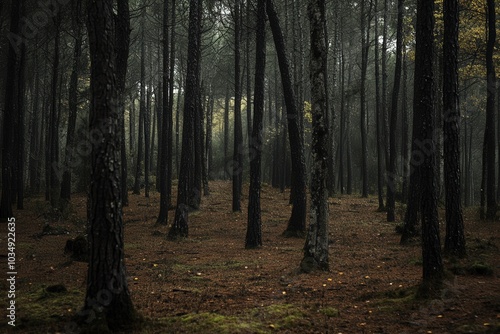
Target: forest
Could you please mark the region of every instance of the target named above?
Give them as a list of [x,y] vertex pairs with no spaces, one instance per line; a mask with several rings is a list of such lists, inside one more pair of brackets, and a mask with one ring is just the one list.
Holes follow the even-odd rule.
[[492,0],[25,0],[0,1],[0,223],[1,293],[0,332],[12,333],[500,333],[500,41],[500,3]]

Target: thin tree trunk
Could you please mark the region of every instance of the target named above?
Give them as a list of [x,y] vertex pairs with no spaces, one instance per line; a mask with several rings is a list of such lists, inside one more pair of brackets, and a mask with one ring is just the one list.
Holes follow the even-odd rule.
[[254,112],[251,145],[251,151],[252,159],[250,159],[250,179],[249,196],[247,230],[245,240],[245,248],[255,248],[262,245],[262,229],[260,199],[261,181],[261,166],[262,144],[262,129],[265,93],[266,39],[266,0],[257,0],[256,42],[256,56],[255,73],[254,96]]
[[241,200],[243,164],[243,140],[242,133],[241,110],[241,90],[240,67],[241,57],[240,53],[241,35],[241,19],[240,0],[234,0],[234,39],[235,43],[234,48],[235,56],[234,75],[235,85],[234,89],[235,95],[234,120],[234,137],[233,148],[232,177],[232,211],[234,212],[241,211]]
[[402,65],[403,47],[403,31],[404,9],[404,0],[398,0],[397,36],[396,57],[396,61],[394,73],[394,82],[392,96],[390,115],[390,127],[389,140],[390,144],[389,151],[389,162],[387,170],[387,221],[391,222],[395,221],[395,206],[396,178],[396,135],[397,125],[398,103],[401,78]]
[[172,142],[168,142],[169,137],[171,114],[169,96],[173,99],[173,95],[169,95],[169,86],[172,82],[169,83],[168,71],[169,61],[169,31],[168,27],[169,19],[169,1],[167,0],[163,2],[163,24],[162,28],[163,34],[163,38],[162,79],[162,119],[158,121],[161,126],[160,143],[159,147],[161,147],[159,176],[160,180],[160,211],[156,223],[163,225],[167,225],[168,221],[168,214],[170,194],[169,195],[167,187],[168,169],[168,152]]
[[494,67],[493,57],[496,40],[496,25],[495,4],[495,0],[487,0],[487,11],[488,33],[486,56],[487,84],[487,94],[486,117],[485,136],[486,172],[486,214],[485,218],[493,221],[496,217],[497,208],[496,197],[495,165],[496,161],[495,118],[495,104],[496,82],[495,65]]
[[76,123],[78,107],[78,84],[79,70],[81,61],[80,61],[82,50],[81,15],[81,0],[77,0],[73,14],[73,25],[75,38],[74,42],[73,59],[73,66],[70,78],[69,91],[69,96],[68,100],[69,108],[67,135],[65,154],[65,161],[63,166],[64,170],[61,188],[61,199],[69,203],[71,195],[71,190],[72,168],[74,163],[76,164],[73,160],[75,157],[75,149],[74,147]]

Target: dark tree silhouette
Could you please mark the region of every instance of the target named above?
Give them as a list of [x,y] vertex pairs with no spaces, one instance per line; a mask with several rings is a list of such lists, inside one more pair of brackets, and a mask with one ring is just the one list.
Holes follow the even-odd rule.
[[81,29],[83,24],[81,13],[82,4],[81,0],[79,0],[74,4],[74,8],[72,13],[74,41],[73,60],[72,69],[69,86],[69,99],[68,97],[69,111],[66,144],[65,152],[64,169],[61,185],[61,199],[66,202],[70,201],[71,193],[71,187],[72,173],[71,168],[75,152],[74,145],[77,114],[78,106],[78,82],[81,59],[82,47],[82,42],[83,38]]
[[[16,79],[16,65],[17,59],[15,45],[10,43],[9,48],[7,62],[7,71],[5,97],[5,103],[3,115],[2,161],[2,192],[0,204],[0,218],[4,219],[12,217],[12,182],[14,182],[12,175],[12,167],[14,155],[13,148],[13,128],[16,104],[14,91]],[[16,1],[12,3],[10,17],[10,34],[17,35],[19,30],[20,10],[20,2]]]
[[324,71],[326,63],[327,52],[324,35],[325,21],[325,2],[321,0],[309,0],[308,7],[308,12],[310,23],[310,40],[311,44],[310,63],[311,93],[313,130],[312,139],[312,154],[311,199],[311,219],[306,242],[304,248],[304,257],[301,263],[301,269],[306,272],[316,269],[329,270],[328,239],[328,225],[329,221],[327,177],[328,169],[327,163],[328,147],[328,129],[326,103],[326,89]]
[[460,148],[460,131],[459,126],[460,118],[458,84],[458,40],[459,18],[458,0],[444,0],[444,23],[443,56],[444,65],[443,72],[443,106],[445,113],[444,124],[444,164],[446,207],[446,232],[444,248],[445,252],[454,256],[463,257],[466,255],[466,250],[462,210],[461,197]]
[[184,110],[182,140],[182,148],[178,188],[177,204],[174,221],[168,235],[170,239],[184,238],[188,236],[188,217],[189,203],[191,196],[190,170],[192,169],[193,157],[195,116],[197,105],[196,95],[198,79],[197,81],[200,41],[199,6],[201,6],[201,0],[190,0],[189,12],[188,55],[187,64],[186,83],[184,99]]
[[234,0],[234,50],[235,54],[234,75],[235,84],[234,89],[235,94],[234,117],[234,139],[233,150],[232,175],[232,212],[241,211],[241,198],[243,169],[243,138],[242,131],[241,108],[242,94],[240,73],[241,53],[240,55],[241,35],[241,11],[240,0]]
[[397,159],[396,144],[397,116],[398,112],[398,104],[402,67],[403,45],[403,28],[404,0],[398,0],[397,38],[396,55],[396,60],[394,74],[394,80],[390,113],[389,138],[389,162],[387,168],[387,199],[386,203],[387,207],[387,221],[392,223],[395,219],[395,202],[396,180],[396,157]]
[[437,181],[435,176],[436,160],[433,117],[435,112],[434,101],[434,86],[433,59],[434,38],[433,34],[434,26],[434,0],[418,0],[417,5],[416,44],[414,90],[414,113],[421,116],[421,127],[413,137],[426,145],[429,149],[425,151],[421,148],[422,163],[417,167],[420,171],[420,179],[421,191],[420,196],[422,231],[423,277],[424,283],[439,282],[443,274],[443,267],[439,234],[439,227],[437,207]]
[[304,154],[298,119],[298,109],[295,94],[292,83],[287,55],[286,47],[278,16],[272,0],[267,0],[267,11],[272,31],[279,64],[283,89],[284,100],[286,105],[288,133],[289,137],[291,155],[292,173],[292,201],[293,205],[292,212],[285,234],[289,236],[303,236],[306,229],[306,214],[307,206],[306,183],[306,171]]
[[266,0],[257,0],[256,41],[256,46],[255,50],[256,54],[254,91],[254,109],[252,135],[250,142],[250,180],[247,229],[245,243],[245,248],[255,248],[262,245],[262,229],[260,199],[261,183],[261,172],[262,138],[263,117],[265,93],[265,76],[266,54]]
[[91,92],[90,131],[101,136],[102,140],[93,142],[91,158],[92,163],[88,210],[89,265],[87,279],[87,289],[84,308],[80,314],[85,322],[95,322],[95,327],[101,329],[103,325],[113,332],[128,327],[137,317],[130,296],[125,275],[121,194],[120,163],[120,111],[117,107],[118,90],[116,78],[114,21],[112,0],[94,0],[88,6],[88,27],[91,62]]
[[496,25],[495,4],[495,0],[487,0],[487,11],[488,35],[486,53],[487,87],[486,122],[485,128],[484,143],[484,148],[483,153],[486,157],[482,160],[487,164],[483,168],[487,177],[483,176],[484,182],[484,186],[482,190],[486,197],[486,213],[485,218],[489,220],[495,220],[497,208],[496,198],[495,163],[496,159],[495,122],[495,105],[496,79],[495,68],[493,58],[496,40]]
[[163,42],[162,85],[162,106],[163,108],[161,121],[160,119],[158,124],[161,124],[160,145],[160,167],[159,171],[160,183],[160,211],[157,220],[158,224],[166,225],[168,221],[168,211],[170,203],[170,194],[167,188],[168,171],[170,166],[168,166],[169,154],[172,145],[171,136],[172,127],[171,126],[171,122],[172,116],[170,108],[170,98],[173,98],[169,94],[169,73],[168,69],[169,65],[169,31],[168,27],[169,9],[169,1],[165,0],[163,6]]
[[117,1],[117,14],[115,18],[115,23],[116,29],[115,33],[116,39],[116,54],[118,97],[118,104],[120,108],[121,117],[120,121],[121,149],[121,168],[122,190],[121,188],[123,206],[128,206],[128,197],[127,176],[128,172],[127,163],[125,135],[125,114],[126,84],[130,38],[130,21],[129,0],[124,0],[122,1]]

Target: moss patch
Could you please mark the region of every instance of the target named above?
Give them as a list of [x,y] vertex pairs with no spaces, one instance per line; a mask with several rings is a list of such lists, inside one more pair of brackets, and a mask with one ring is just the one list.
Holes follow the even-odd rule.
[[83,305],[84,296],[83,292],[75,290],[65,290],[62,285],[47,287],[38,287],[28,291],[19,290],[18,293],[16,303],[18,306],[18,318],[16,322],[17,327],[21,328],[52,324],[64,320],[69,320],[79,309]]

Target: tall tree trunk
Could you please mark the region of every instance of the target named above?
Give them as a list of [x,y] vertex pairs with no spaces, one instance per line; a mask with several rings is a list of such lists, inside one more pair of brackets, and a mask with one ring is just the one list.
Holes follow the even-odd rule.
[[444,31],[443,54],[444,67],[443,76],[443,107],[446,112],[444,120],[444,161],[446,217],[446,232],[444,249],[446,253],[460,257],[465,257],[466,253],[461,197],[460,147],[460,134],[459,123],[460,119],[458,81],[458,40],[459,18],[458,0],[444,0]]
[[[40,121],[40,117],[39,113],[43,111],[43,106],[41,109],[39,105],[40,99],[40,71],[36,70],[34,74],[34,86],[32,100],[33,101],[32,114],[30,125],[30,142],[29,165],[29,183],[30,181],[29,189],[32,194],[38,194],[40,191],[40,162],[41,158],[40,149]],[[39,59],[38,50],[36,50],[34,56],[34,67],[38,69],[39,67]],[[35,46],[38,47],[38,41],[37,39]]]
[[241,198],[243,169],[243,139],[242,132],[241,109],[241,103],[242,97],[241,88],[240,67],[241,57],[240,53],[241,35],[241,19],[240,0],[234,0],[234,43],[235,61],[234,74],[235,86],[234,90],[235,94],[234,119],[234,136],[233,151],[232,174],[232,211],[234,212],[241,211]]
[[376,0],[375,3],[375,14],[374,39],[375,46],[374,50],[375,56],[374,60],[375,72],[375,82],[376,116],[376,135],[377,157],[377,184],[378,206],[378,211],[385,211],[383,196],[384,168],[383,167],[383,141],[382,137],[383,133],[382,126],[382,116],[380,90],[380,78],[379,49],[379,45],[378,20],[378,1]]
[[306,272],[316,269],[329,270],[328,241],[328,228],[329,220],[327,178],[328,169],[327,165],[328,149],[328,131],[326,103],[326,86],[324,74],[324,69],[326,62],[327,53],[324,36],[325,32],[325,2],[321,0],[309,0],[308,11],[310,22],[310,34],[311,52],[310,69],[313,129],[312,140],[312,152],[313,160],[311,182],[311,219],[306,242],[304,248],[304,257],[301,263],[301,269]]
[[201,18],[199,14],[199,6],[202,6],[201,0],[189,0],[189,16],[188,48],[187,53],[188,57],[187,64],[186,83],[184,99],[184,108],[181,161],[178,186],[177,206],[174,221],[167,236],[171,239],[186,238],[188,235],[188,212],[191,195],[190,169],[192,169],[193,157],[194,131],[197,103],[196,95],[198,90],[197,83],[199,55],[200,41],[199,34],[201,33],[199,21]]
[[435,173],[436,165],[436,153],[433,149],[435,142],[433,119],[435,115],[434,96],[433,59],[434,38],[433,34],[434,26],[434,0],[418,0],[417,6],[415,73],[415,98],[414,113],[420,115],[422,123],[414,139],[431,147],[427,151],[426,147],[418,149],[423,159],[421,164],[416,168],[420,169],[421,198],[420,202],[422,214],[422,239],[423,273],[424,286],[431,288],[436,288],[435,283],[439,283],[443,274],[443,265],[441,255],[437,201],[437,189]]
[[224,112],[224,172],[223,179],[227,181],[228,175],[229,170],[230,172],[231,166],[229,159],[229,110],[230,100],[229,89],[227,86],[226,89],[225,103]]
[[[252,32],[251,25],[251,16],[252,12],[251,10],[252,4],[252,0],[246,0],[246,70],[246,103],[247,125],[247,135],[248,139],[249,151],[251,146],[250,140],[252,132],[252,105],[251,98],[252,94],[251,77],[251,61],[250,63],[251,49],[250,51],[251,45]],[[249,155],[250,161],[252,157]]]
[[[172,206],[172,189],[173,167],[173,112],[174,102],[173,95],[174,97],[175,67],[176,37],[176,0],[171,0],[171,24],[170,57],[169,88],[168,97],[169,95],[168,116],[168,129],[166,129],[168,133],[167,158],[167,162],[166,166],[167,172],[166,178],[167,196],[167,204],[170,209]],[[178,110],[179,108],[180,94],[179,94],[177,104]],[[177,90],[181,91],[180,86]]]
[[[17,72],[16,94],[17,100],[17,117],[16,136],[15,140],[16,148],[17,168],[16,175],[17,177],[15,181],[17,185],[17,209],[24,209],[24,178],[25,144],[25,135],[24,131],[25,127],[25,77],[26,47],[24,43],[21,47],[18,57]],[[23,4],[21,7],[21,16],[25,12]]]
[[168,69],[169,63],[169,31],[168,27],[169,21],[169,1],[167,0],[163,2],[163,24],[162,28],[163,34],[163,43],[162,47],[163,51],[162,76],[162,119],[158,121],[161,125],[160,146],[162,148],[160,151],[160,168],[159,172],[160,184],[160,211],[157,220],[157,224],[167,225],[168,221],[168,214],[170,194],[167,189],[168,167],[168,152],[173,142],[168,142],[171,129],[170,124],[172,114],[169,108],[170,104],[169,93],[169,86],[172,82],[169,83],[169,73]]
[[146,102],[145,79],[145,13],[142,13],[141,26],[141,49],[140,72],[140,87],[139,118],[138,125],[139,129],[138,134],[135,179],[133,191],[134,194],[140,194],[141,184],[140,180],[142,167],[141,165],[143,160],[143,141],[145,133]]
[[257,0],[256,39],[256,54],[255,73],[254,96],[254,112],[252,134],[250,152],[251,150],[250,169],[250,182],[249,193],[248,216],[245,244],[245,248],[255,248],[262,245],[262,229],[260,199],[261,181],[262,132],[263,117],[265,93],[265,76],[266,54],[266,0]]
[[50,180],[49,187],[50,185],[49,195],[51,206],[58,209],[60,200],[60,192],[59,177],[56,172],[58,164],[59,148],[59,126],[58,121],[57,94],[57,90],[59,74],[59,67],[60,57],[59,53],[60,45],[60,35],[61,15],[59,12],[54,19],[56,34],[54,45],[54,54],[52,74],[51,95],[50,124],[48,124],[49,128],[49,149],[50,173],[49,171]]
[[[115,42],[112,0],[90,1],[88,19],[89,40],[91,60],[91,102],[90,125],[91,133],[99,133],[103,140],[92,143],[92,163],[91,182],[88,203],[88,232],[90,256],[87,278],[87,289],[84,308],[80,314],[82,322],[89,326],[89,333],[98,329],[116,331],[127,329],[137,318],[130,296],[125,275],[121,195],[120,162],[120,112],[117,107],[118,91],[115,68]],[[97,324],[95,319],[101,319]]]
[[[5,88],[5,101],[3,117],[2,163],[2,198],[0,202],[0,219],[6,219],[12,217],[12,195],[11,188],[13,180],[12,177],[12,168],[14,152],[13,151],[13,132],[14,117],[16,114],[17,102],[14,95],[16,76],[16,63],[17,61],[15,45],[10,44],[7,59],[7,74]],[[11,6],[10,19],[10,33],[15,34],[19,33],[19,21],[21,5],[19,1],[14,1]]]
[[408,194],[409,172],[409,165],[410,161],[409,152],[409,131],[408,108],[408,96],[407,91],[408,73],[408,69],[406,52],[403,50],[403,71],[402,104],[402,143],[401,147],[402,153],[401,152],[402,160],[402,202],[408,204]]
[[390,142],[389,153],[389,163],[387,167],[387,221],[391,222],[395,221],[395,206],[396,178],[396,138],[397,122],[398,106],[399,92],[401,79],[403,48],[403,30],[404,8],[404,0],[398,0],[397,36],[396,57],[396,61],[394,73],[394,82],[392,96],[390,115],[389,142]]
[[202,59],[201,54],[201,37],[202,29],[201,31],[203,9],[200,4],[198,8],[198,25],[197,32],[198,44],[197,55],[196,84],[195,97],[196,103],[194,123],[194,173],[190,188],[190,205],[193,209],[198,210],[201,203],[201,198],[203,174],[203,115],[201,96],[203,95],[202,91],[201,70],[201,63]]
[[72,161],[75,157],[75,147],[74,149],[76,122],[78,107],[78,81],[81,55],[82,51],[82,37],[81,28],[82,24],[81,17],[81,0],[78,0],[75,5],[73,16],[73,32],[75,37],[74,41],[73,60],[72,69],[69,86],[69,95],[68,99],[69,109],[67,136],[65,154],[65,161],[63,166],[64,170],[61,186],[61,199],[63,200],[63,204],[70,201],[71,191],[72,167],[77,161]]
[[292,198],[293,202],[292,213],[285,234],[292,236],[302,236],[306,229],[306,215],[307,205],[305,165],[304,153],[298,121],[298,109],[296,103],[296,99],[291,80],[284,38],[280,26],[278,16],[274,7],[272,0],[267,0],[267,12],[271,26],[272,31],[280,68],[281,78],[286,106],[288,131],[291,154],[292,174]]
[[[368,197],[368,168],[367,163],[368,159],[367,140],[367,123],[366,100],[366,81],[368,61],[370,21],[371,9],[367,12],[365,12],[366,0],[362,0],[360,5],[361,9],[361,45],[362,49],[361,72],[360,113],[360,117],[361,151],[361,165],[362,187],[362,197]],[[368,19],[368,25],[367,22],[367,17]]]
[[495,65],[494,67],[493,56],[496,40],[496,25],[495,4],[495,0],[487,0],[487,11],[488,33],[486,56],[487,84],[487,94],[486,117],[485,136],[486,172],[486,181],[485,183],[486,189],[485,193],[486,197],[486,219],[491,220],[495,220],[497,209],[496,196],[495,165],[496,161],[495,118],[495,104],[496,82]]

